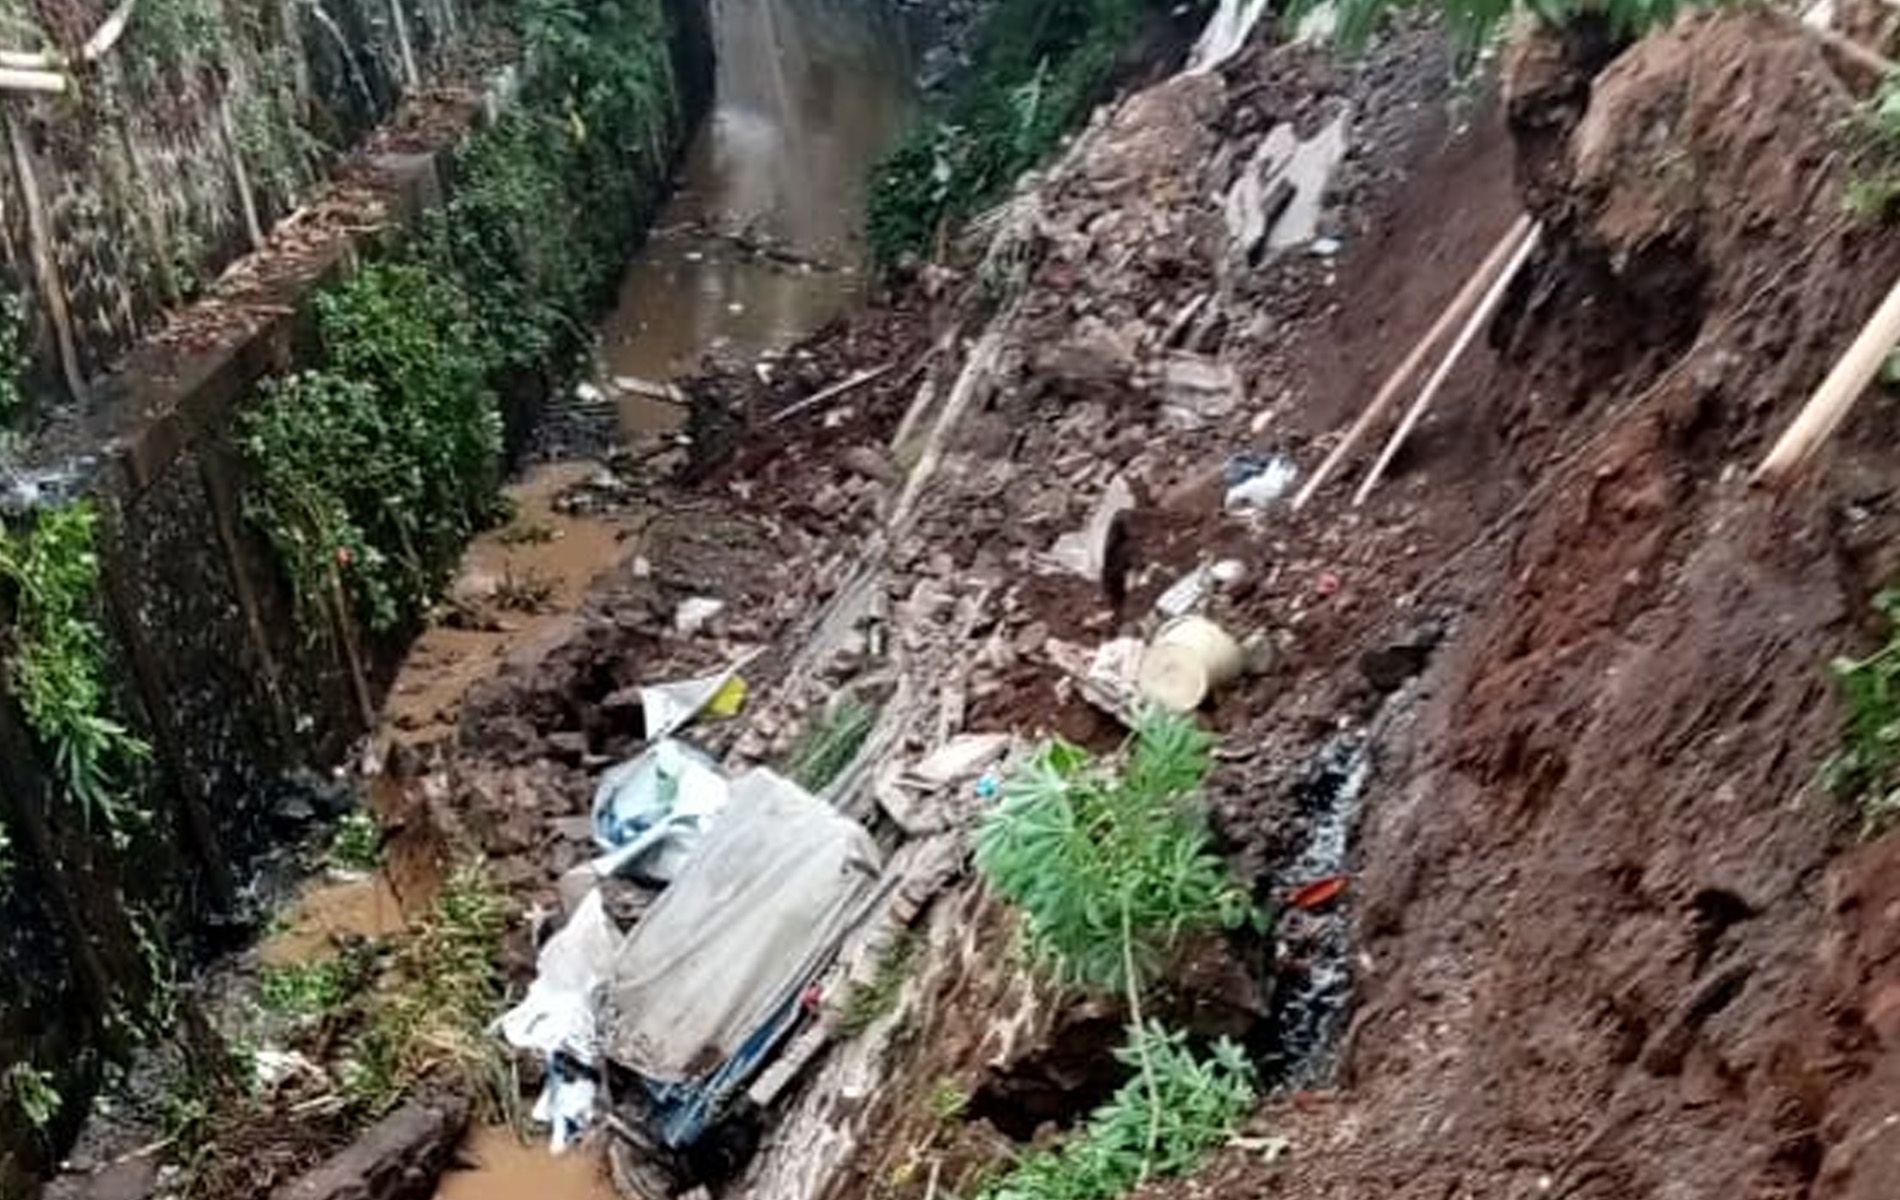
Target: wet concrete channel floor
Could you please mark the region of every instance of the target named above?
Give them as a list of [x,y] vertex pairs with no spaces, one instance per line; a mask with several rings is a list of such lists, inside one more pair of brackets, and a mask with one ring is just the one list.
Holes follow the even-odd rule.
[[[784,347],[841,313],[863,295],[867,264],[861,229],[868,172],[916,111],[914,44],[897,9],[875,0],[712,0],[717,75],[713,109],[689,150],[678,190],[624,275],[615,308],[600,327],[598,368],[603,376],[664,382],[689,371],[711,350],[750,356]],[[543,465],[509,489],[518,516],[473,543],[452,591],[453,602],[493,612],[498,597],[525,588],[546,594],[541,604],[471,628],[433,627],[418,641],[391,692],[385,715],[397,738],[421,741],[452,728],[460,698],[511,654],[558,632],[596,578],[637,551],[638,516],[586,517],[558,511],[554,499],[598,468],[589,462]],[[473,1130],[461,1154],[468,1168],[449,1172],[436,1191],[437,1200],[509,1200],[527,1193],[559,1200],[603,1200],[616,1194],[594,1153],[576,1150],[558,1158],[500,1125]],[[622,432],[630,441],[677,428],[684,410],[627,388],[614,388]],[[322,905],[330,893],[319,887],[305,897]]]

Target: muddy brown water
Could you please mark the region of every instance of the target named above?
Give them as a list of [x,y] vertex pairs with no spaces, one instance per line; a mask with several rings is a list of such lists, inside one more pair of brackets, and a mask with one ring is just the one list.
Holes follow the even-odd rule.
[[[689,149],[676,193],[622,279],[617,306],[601,327],[601,368],[606,375],[664,381],[691,370],[709,350],[749,355],[783,347],[837,315],[862,295],[865,284],[864,199],[869,172],[915,114],[916,45],[908,21],[886,0],[712,0],[717,75],[712,112]],[[635,394],[620,400],[621,423],[630,436],[673,427],[679,411]]]

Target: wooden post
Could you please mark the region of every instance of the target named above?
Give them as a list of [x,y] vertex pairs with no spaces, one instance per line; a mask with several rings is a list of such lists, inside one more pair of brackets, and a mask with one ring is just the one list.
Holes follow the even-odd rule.
[[1424,362],[1433,347],[1470,312],[1531,228],[1531,218],[1521,215],[1483,260],[1434,324],[1386,379],[1377,394],[1294,498],[1292,506],[1296,511],[1308,503],[1389,407]]
[[1752,482],[1778,484],[1794,476],[1839,426],[1854,403],[1866,391],[1900,340],[1900,282],[1896,282],[1872,317],[1756,470]]
[[37,288],[52,325],[63,375],[71,398],[82,401],[87,394],[77,350],[67,298],[52,255],[47,218],[25,139],[15,115],[9,111],[4,117],[15,173],[23,198]]
[[1487,324],[1502,302],[1512,281],[1540,242],[1541,225],[1533,225],[1462,330],[1442,361],[1394,432],[1353,498],[1354,507],[1363,504],[1395,455],[1480,330]]

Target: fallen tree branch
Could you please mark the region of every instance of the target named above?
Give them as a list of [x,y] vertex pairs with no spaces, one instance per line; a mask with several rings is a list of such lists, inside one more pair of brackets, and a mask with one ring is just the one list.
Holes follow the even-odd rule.
[[1476,269],[1438,319],[1387,378],[1376,395],[1294,498],[1291,506],[1298,511],[1314,496],[1395,400],[1400,391],[1423,364],[1433,347],[1472,309],[1530,230],[1531,219],[1524,215],[1515,222]]
[[1383,450],[1353,498],[1354,507],[1363,504],[1406,439],[1481,329],[1485,327],[1500,306],[1512,282],[1541,240],[1541,224],[1533,224],[1472,314],[1442,361],[1387,442]]
[[1758,467],[1751,482],[1779,485],[1794,476],[1839,426],[1854,403],[1865,392],[1900,340],[1900,282],[1896,282],[1872,317]]

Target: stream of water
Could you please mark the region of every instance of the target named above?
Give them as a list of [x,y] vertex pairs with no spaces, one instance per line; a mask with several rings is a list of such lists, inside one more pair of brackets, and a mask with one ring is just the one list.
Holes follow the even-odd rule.
[[[661,382],[691,370],[709,350],[751,355],[787,345],[843,311],[863,293],[866,264],[862,230],[865,189],[870,170],[914,115],[916,47],[906,18],[886,0],[711,0],[716,60],[713,109],[688,151],[677,191],[623,278],[616,307],[600,328],[602,373]],[[620,399],[620,418],[628,434],[642,433],[677,416],[635,392]]]

